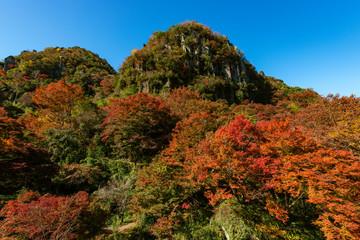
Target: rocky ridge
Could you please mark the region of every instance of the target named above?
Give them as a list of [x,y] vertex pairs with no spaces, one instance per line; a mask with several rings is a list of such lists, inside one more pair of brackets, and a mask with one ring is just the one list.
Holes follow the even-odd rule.
[[206,95],[215,100],[221,98],[228,100],[230,103],[242,101],[248,99],[257,102],[266,102],[269,100],[266,96],[271,96],[272,87],[264,75],[258,74],[254,67],[248,62],[241,51],[229,41],[226,37],[214,32],[208,27],[193,21],[186,23],[175,25],[164,32],[160,31],[154,33],[141,50],[134,49],[131,56],[128,57],[119,70],[118,79],[118,89],[122,89],[131,87],[139,92],[161,92],[181,86],[188,86]]

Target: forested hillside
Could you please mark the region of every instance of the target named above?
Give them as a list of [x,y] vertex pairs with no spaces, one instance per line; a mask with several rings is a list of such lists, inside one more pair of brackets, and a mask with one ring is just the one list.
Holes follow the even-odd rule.
[[257,71],[240,50],[224,36],[214,32],[208,27],[193,21],[172,26],[166,31],[154,32],[142,49],[134,49],[117,71],[96,54],[79,47],[65,48],[49,47],[41,51],[24,51],[18,56],[6,58],[0,65],[0,239],[300,239],[360,239],[360,99],[354,96],[343,97],[331,95],[321,96],[312,90],[287,86],[283,81]]

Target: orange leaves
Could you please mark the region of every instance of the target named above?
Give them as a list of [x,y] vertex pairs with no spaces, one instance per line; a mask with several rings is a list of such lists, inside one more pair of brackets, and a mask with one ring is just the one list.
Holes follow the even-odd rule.
[[[173,226],[167,214],[185,202],[190,202],[200,194],[209,200],[206,204],[216,207],[227,199],[236,198],[239,203],[263,208],[278,221],[279,231],[286,230],[293,231],[293,226],[299,224],[307,228],[310,223],[317,225],[328,239],[359,239],[360,227],[360,162],[351,152],[341,151],[323,146],[300,127],[295,127],[290,120],[262,122],[254,125],[241,114],[233,121],[215,132],[219,124],[219,119],[215,117],[216,113],[203,112],[190,114],[191,105],[184,104],[191,101],[202,102],[184,88],[169,97],[169,102],[183,119],[177,125],[169,146],[149,167],[140,171],[139,178],[148,196],[137,199],[143,206],[152,203],[152,211],[161,211],[159,223],[168,223]],[[268,229],[271,233],[271,223],[269,223]],[[181,95],[186,100],[182,102]],[[306,222],[301,224],[299,219]],[[289,233],[281,232],[284,236]],[[180,211],[178,216],[182,216]]]
[[159,150],[163,149],[169,138],[169,135],[174,125],[174,120],[170,113],[170,110],[164,100],[144,93],[140,93],[121,100],[117,99],[110,99],[110,105],[104,109],[108,112],[108,116],[103,120],[103,140],[107,141],[113,148],[116,151],[123,154],[134,161],[140,160],[140,158],[145,157],[154,156]]
[[0,69],[0,75],[5,78],[8,78],[8,76],[4,70],[2,69]]
[[318,101],[310,103],[307,107],[295,114],[292,118],[294,123],[302,126],[310,132],[312,137],[324,145],[332,147],[337,149],[341,149],[354,152],[358,154],[360,153],[360,110],[360,99],[354,96],[344,97],[329,95],[328,97],[319,99]]
[[154,225],[150,227],[150,232],[154,235],[161,239],[167,239],[172,236],[173,231],[172,230],[175,224],[179,222],[179,220],[176,221],[174,220],[175,214],[173,211],[169,216],[164,216],[158,219]]
[[165,161],[170,163],[177,164],[184,162],[184,161],[189,149],[192,148],[198,144],[200,140],[204,138],[206,133],[217,129],[218,123],[213,115],[205,112],[200,113],[195,113],[191,115],[187,118],[179,122],[178,123],[173,131],[173,139],[170,143],[169,147],[162,154]]
[[[196,196],[201,188],[202,184],[202,179],[198,179],[197,170],[199,165],[194,165],[195,160],[192,158],[195,154],[194,149],[205,136],[209,132],[217,129],[218,123],[213,115],[208,113],[203,112],[201,113],[195,113],[177,123],[175,130],[173,130],[172,140],[169,145],[161,154],[158,158],[153,159],[149,166],[142,168],[138,173],[138,177],[139,181],[138,188],[133,201],[136,212],[141,214],[146,213],[160,218],[151,229],[152,233],[157,235],[169,233],[170,229],[174,227],[175,219],[171,217],[174,213],[179,218],[176,220],[183,219],[197,211],[197,207],[190,204]],[[207,177],[206,172],[203,177]],[[165,228],[165,231],[160,230]]]
[[273,165],[275,160],[263,154],[260,147],[265,140],[257,126],[253,126],[244,116],[240,115],[235,120],[225,127],[219,130],[215,134],[207,136],[209,137],[197,147],[196,153],[192,160],[191,168],[187,169],[190,173],[194,172],[197,176],[197,184],[204,186],[207,190],[205,196],[210,199],[210,203],[214,205],[233,196],[242,201],[258,200],[267,194],[266,189],[270,187],[269,180],[276,169]]
[[23,135],[22,131],[23,129],[19,123],[14,119],[10,117],[8,117],[7,113],[3,107],[0,107],[0,153],[2,154],[9,153],[12,151],[22,151],[26,148],[26,144],[19,140],[22,136]]
[[107,78],[103,79],[100,83],[101,88],[104,94],[107,95],[108,95],[113,92],[115,87],[114,86],[114,77],[110,76]]
[[328,239],[337,239],[345,235],[355,239],[359,237],[358,232],[360,225],[358,221],[360,218],[360,207],[357,203],[360,199],[359,181],[360,177],[360,162],[349,152],[339,151],[332,149],[325,149],[316,142],[302,133],[296,128],[292,128],[288,122],[273,122],[259,124],[265,132],[266,143],[262,145],[262,149],[266,154],[279,157],[278,171],[273,175],[271,184],[276,192],[289,194],[294,199],[290,201],[284,206],[289,209],[301,198],[322,208],[322,213],[316,223],[324,231],[325,235]]
[[205,192],[204,195],[206,198],[210,199],[209,204],[215,206],[213,205],[217,205],[219,202],[232,198],[234,195],[229,192],[231,191],[227,191],[224,189],[216,189],[216,191],[217,192],[213,193],[210,190]]
[[337,239],[345,235],[350,239],[356,239],[360,238],[360,190],[359,186],[360,172],[360,164],[358,159],[348,152],[331,150],[321,150],[308,158],[308,162],[312,163],[313,167],[304,173],[308,183],[308,201],[321,207],[323,211],[316,223],[324,232],[328,239]]
[[269,122],[262,122],[258,124],[263,134],[267,141],[262,144],[262,151],[267,154],[275,156],[288,155],[295,155],[297,154],[315,150],[319,145],[315,141],[303,134],[300,127],[295,127],[297,128],[291,126],[289,120],[283,121],[274,120]]
[[[346,235],[354,239],[358,238],[360,213],[360,191],[359,187],[360,171],[360,163],[351,153],[323,148],[311,138],[305,135],[297,128],[292,127],[288,121],[282,122],[278,121],[264,122],[255,126],[242,116],[238,116],[233,122],[211,135],[193,150],[188,151],[186,162],[191,162],[191,167],[187,168],[188,176],[197,176],[196,180],[191,183],[208,189],[204,193],[209,200],[209,204],[214,205],[232,196],[246,202],[259,200],[261,202],[266,201],[265,209],[279,220],[285,223],[290,219],[289,213],[297,215],[293,208],[300,201],[306,201],[321,208],[322,212],[316,222],[330,239]],[[277,196],[275,201],[272,196]]]
[[72,111],[78,102],[85,99],[85,97],[81,87],[75,84],[68,84],[63,80],[61,80],[56,83],[51,83],[45,87],[45,86],[37,88],[35,92],[32,96],[33,101],[37,104],[38,112],[22,116],[21,118],[25,125],[27,129],[33,131],[35,135],[40,137],[44,137],[44,132],[49,129],[56,127],[60,127],[71,124],[72,119],[71,115]]
[[49,163],[45,150],[34,147],[34,143],[29,143],[24,135],[24,129],[20,123],[15,119],[9,117],[4,109],[0,107],[0,182],[2,194],[12,194],[16,191],[25,186],[29,187],[34,185],[41,186],[48,184],[49,176],[54,173],[54,167]]
[[272,186],[276,192],[289,194],[293,199],[288,202],[284,207],[290,209],[301,198],[312,204],[317,206],[322,209],[321,213],[316,223],[322,230],[328,239],[338,239],[342,236],[348,235],[352,239],[357,239],[360,226],[360,207],[358,204],[360,197],[359,181],[360,177],[360,163],[351,153],[343,151],[339,151],[331,149],[323,149],[319,148],[311,150],[308,152],[291,155],[283,156],[279,165],[278,171],[273,177],[271,182]]
[[273,199],[270,198],[266,200],[266,204],[265,209],[267,209],[268,210],[270,215],[275,216],[278,220],[284,222],[282,223],[286,223],[288,221],[289,217],[288,215],[288,211],[279,206]]
[[69,115],[71,111],[71,109],[75,106],[76,102],[85,99],[84,94],[80,86],[76,84],[70,85],[72,84],[68,84],[63,80],[61,80],[56,83],[51,83],[47,86],[38,88],[32,96],[33,101],[37,104],[39,108],[44,110],[50,114],[59,117],[65,117]]
[[29,202],[38,200],[41,195],[37,192],[31,191],[32,190],[21,193],[23,194],[18,195],[18,196],[15,202],[11,201],[7,203],[14,204],[16,202],[20,203],[18,204],[27,203],[31,203]]
[[201,107],[206,107],[206,104],[200,104],[205,101],[203,101],[199,93],[189,90],[185,87],[181,87],[181,88],[176,89],[171,92],[167,100],[169,105],[174,113],[175,114],[181,118],[185,118],[189,116],[193,113],[201,111]]

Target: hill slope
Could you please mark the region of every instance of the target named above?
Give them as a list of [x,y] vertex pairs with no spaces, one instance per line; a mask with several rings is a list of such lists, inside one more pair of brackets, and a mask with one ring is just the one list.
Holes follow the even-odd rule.
[[161,92],[181,86],[190,86],[194,89],[214,100],[221,98],[228,100],[231,103],[236,102],[240,102],[246,99],[257,102],[265,103],[269,103],[275,88],[264,75],[260,74],[256,71],[254,66],[247,61],[242,52],[237,49],[226,37],[214,32],[208,27],[193,21],[172,26],[165,32],[159,31],[155,32],[150,38],[147,44],[140,50],[136,49],[132,50],[132,55],[128,57],[119,70],[117,85],[120,90],[128,88],[141,92]]
[[106,60],[101,58],[97,55],[86,49],[78,47],[64,48],[54,47],[49,47],[41,51],[24,51],[19,55],[14,57],[15,62],[9,66],[5,64],[4,69],[9,78],[19,80],[25,77],[29,83],[24,92],[28,91],[32,91],[37,87],[42,84],[56,81],[62,78],[67,78],[67,82],[79,84],[87,94],[94,95],[94,88],[99,86],[101,81],[109,75],[112,75],[116,73]]

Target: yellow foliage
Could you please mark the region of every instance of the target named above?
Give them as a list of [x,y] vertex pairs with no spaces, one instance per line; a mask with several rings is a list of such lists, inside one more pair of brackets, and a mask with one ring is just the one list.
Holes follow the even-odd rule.
[[139,49],[134,48],[131,52],[132,55],[134,55]]

